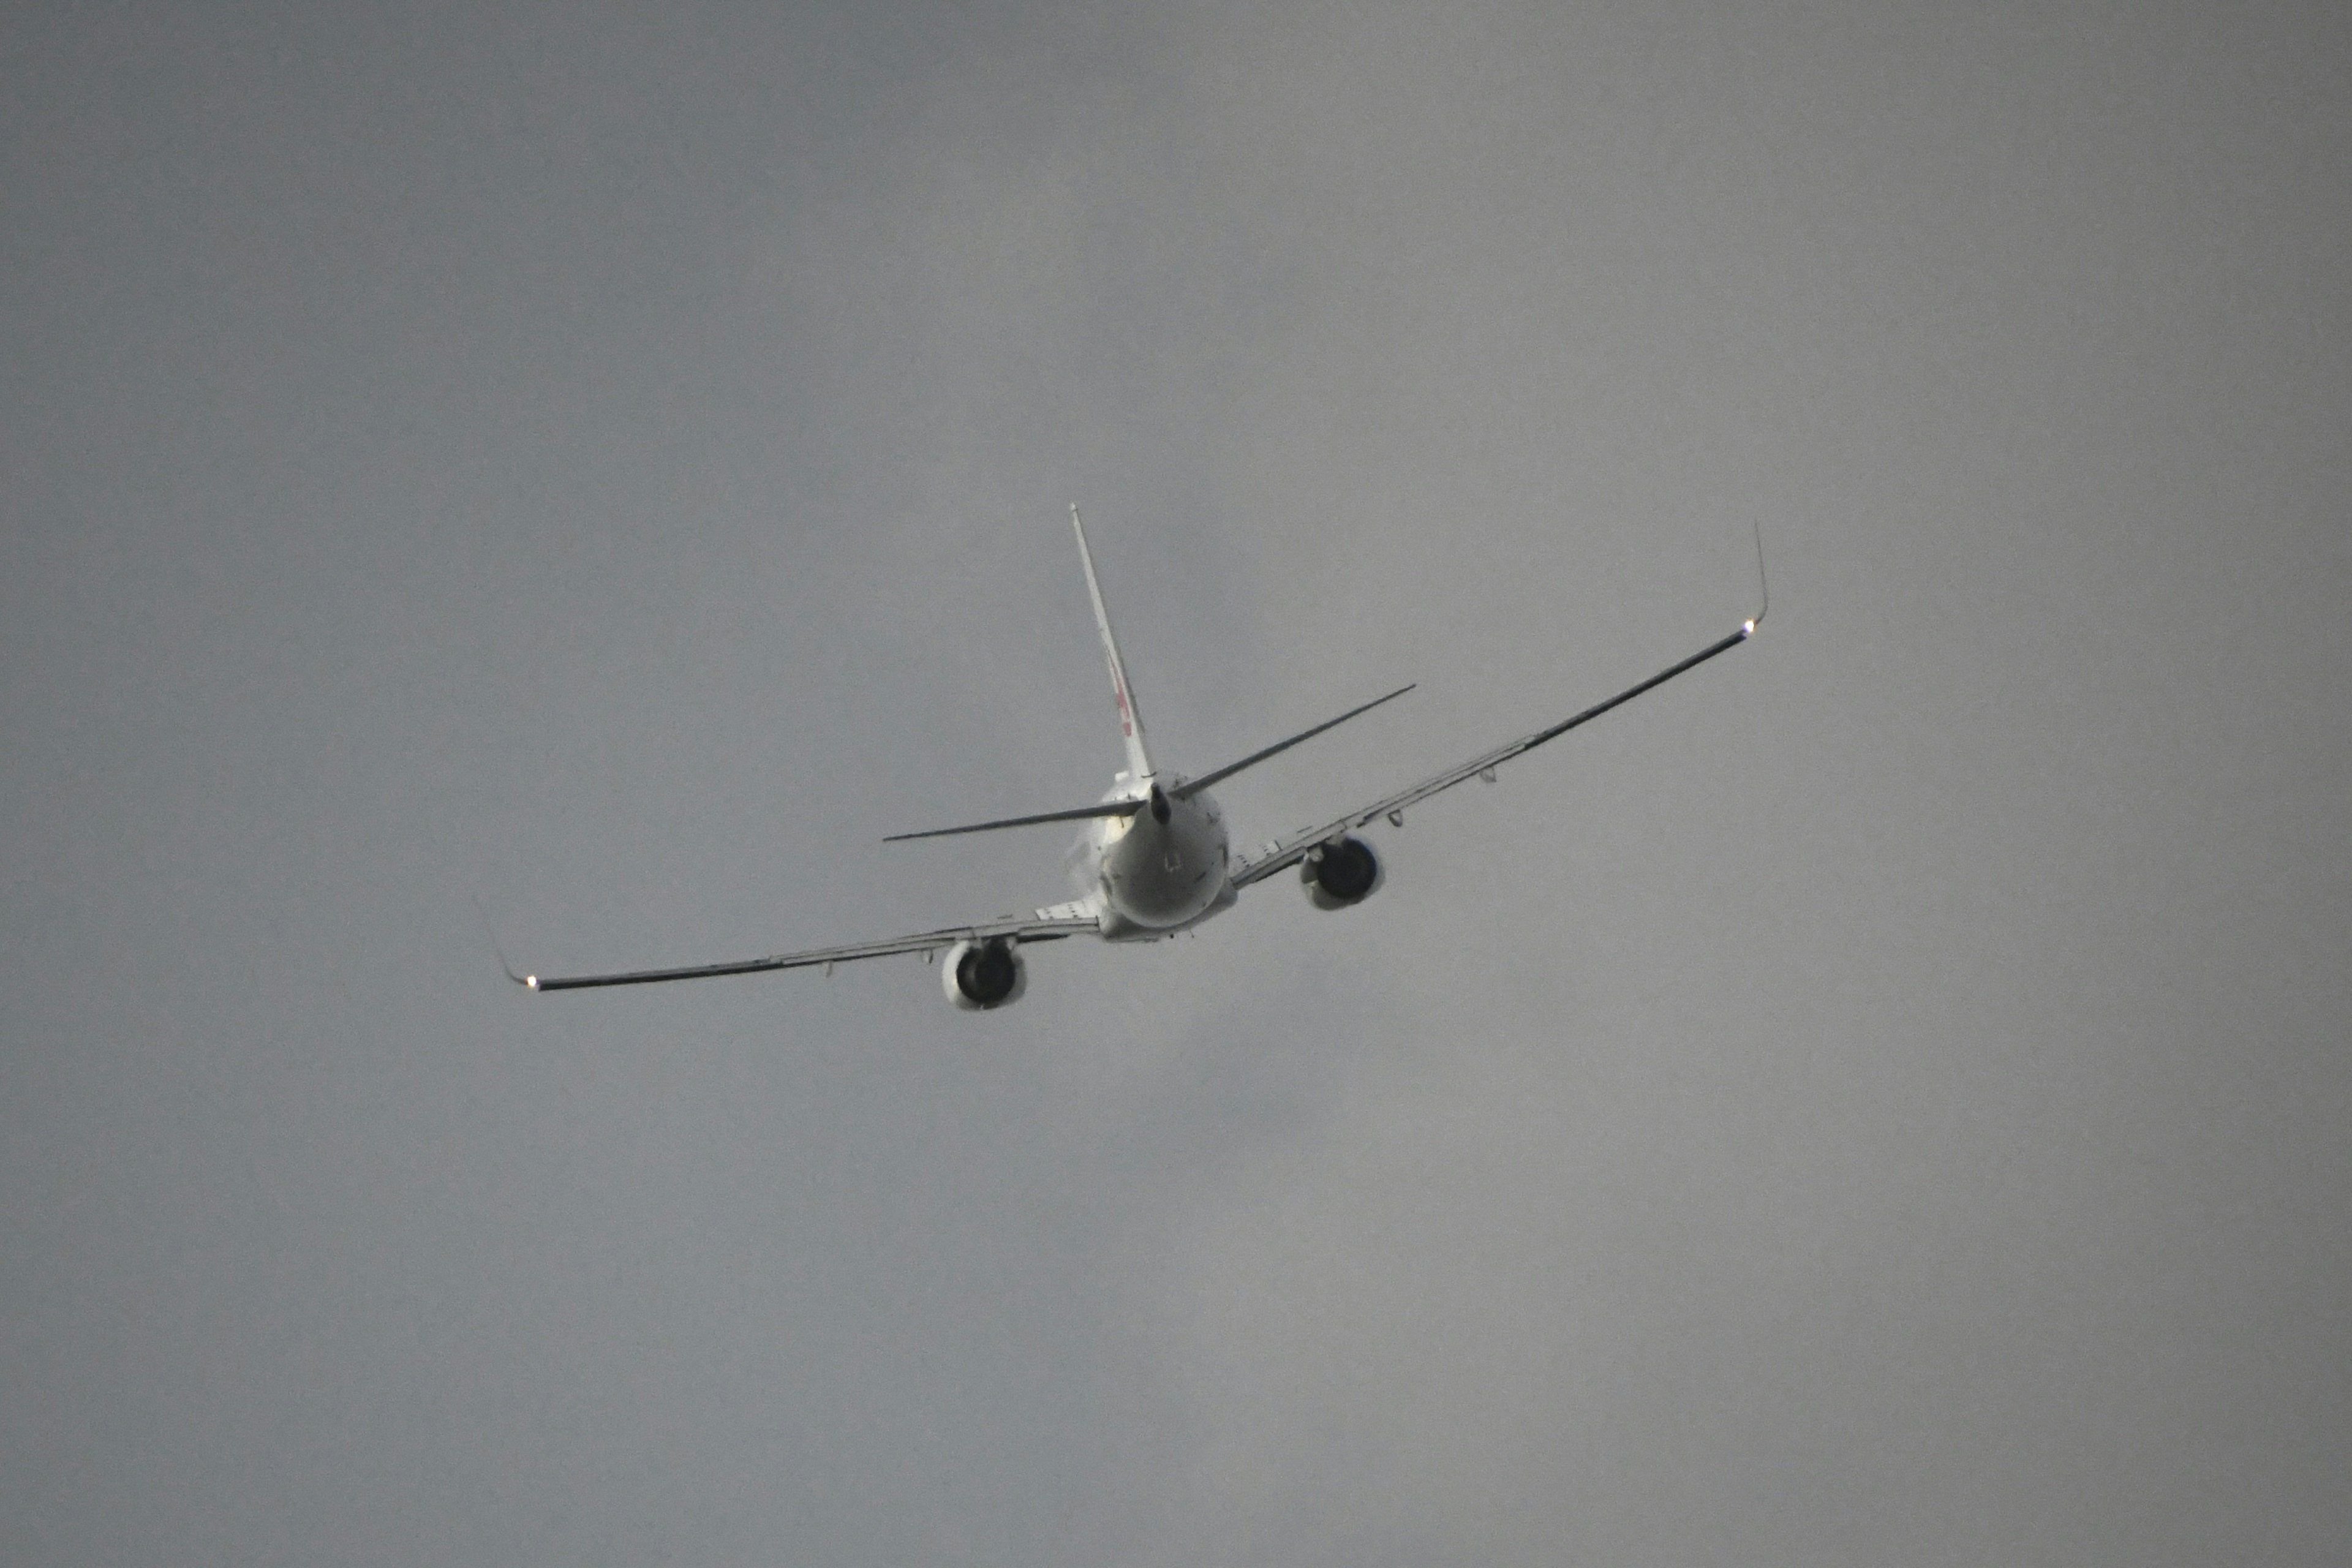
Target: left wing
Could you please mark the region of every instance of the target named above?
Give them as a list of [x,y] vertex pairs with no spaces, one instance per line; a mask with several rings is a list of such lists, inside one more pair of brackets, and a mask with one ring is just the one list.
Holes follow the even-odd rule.
[[1762,620],[1763,610],[1727,637],[1647,679],[1557,724],[1512,742],[1318,826],[1268,844],[1256,858],[1244,858],[1230,875],[1234,887],[1243,888],[1295,864],[1323,845],[1384,815],[1400,826],[1403,809],[1475,776],[1492,778],[1493,771],[1501,764],[1581,725],[1749,639]]
[[518,973],[500,957],[509,979],[530,990],[541,992],[647,984],[819,966],[904,953],[943,950],[959,942],[1008,937],[1022,942],[1055,940],[1099,929],[1098,916],[1042,912],[1031,917],[1004,916],[990,921],[889,939],[747,960],[693,966],[582,975],[552,976]]

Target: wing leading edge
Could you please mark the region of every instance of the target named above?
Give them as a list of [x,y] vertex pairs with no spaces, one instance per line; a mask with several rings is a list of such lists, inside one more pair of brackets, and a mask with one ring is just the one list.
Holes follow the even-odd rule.
[[1023,943],[1060,939],[1099,929],[1098,918],[1042,914],[1030,917],[1013,916],[895,938],[732,962],[673,968],[562,976],[519,973],[500,959],[509,979],[527,989],[541,992],[649,984],[819,966],[913,952],[942,951],[960,942],[1009,938]]

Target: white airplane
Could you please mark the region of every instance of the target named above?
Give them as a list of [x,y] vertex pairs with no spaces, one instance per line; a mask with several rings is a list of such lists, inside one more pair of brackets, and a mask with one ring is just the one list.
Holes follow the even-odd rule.
[[[505,971],[518,984],[536,993],[648,984],[811,967],[920,952],[928,962],[944,952],[941,979],[947,996],[959,1009],[991,1010],[1018,1000],[1026,987],[1023,945],[1086,934],[1114,942],[1157,941],[1189,930],[1234,904],[1243,889],[1297,864],[1306,894],[1316,909],[1333,911],[1360,903],[1385,882],[1385,864],[1357,831],[1381,816],[1401,829],[1405,809],[1475,776],[1491,784],[1499,766],[1740,644],[1754,635],[1769,606],[1768,589],[1759,614],[1734,632],[1647,679],[1569,718],[1313,827],[1266,843],[1253,855],[1235,855],[1209,787],[1413,689],[1409,685],[1197,778],[1154,769],[1076,505],[1070,511],[1118,711],[1128,763],[1099,805],[887,837],[892,842],[1065,821],[1088,824],[1070,858],[1080,898],[1036,910],[895,938],[740,961],[683,967],[558,976]],[[1763,587],[1760,529],[1757,539],[1759,588]]]

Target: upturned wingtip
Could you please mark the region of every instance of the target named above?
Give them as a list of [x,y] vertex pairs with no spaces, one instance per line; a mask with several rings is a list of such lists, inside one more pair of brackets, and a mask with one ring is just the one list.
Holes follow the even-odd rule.
[[1766,574],[1764,551],[1761,539],[1760,519],[1752,519],[1758,567],[1760,605],[1757,615],[1745,623],[1745,634],[1752,637],[1769,612],[1769,581]]
[[495,957],[506,977],[520,986],[534,992],[541,990],[539,976],[535,974],[526,974],[517,971],[505,955],[494,926],[479,897],[477,893],[471,897],[482,921]]

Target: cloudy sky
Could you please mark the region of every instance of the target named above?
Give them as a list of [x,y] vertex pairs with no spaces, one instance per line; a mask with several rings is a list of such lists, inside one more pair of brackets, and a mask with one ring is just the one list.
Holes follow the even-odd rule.
[[[16,7],[0,34],[0,1556],[12,1563],[2321,1563],[2352,1540],[2352,636],[2349,25],[2338,6],[1471,4]],[[919,960],[626,993],[530,997],[499,976],[475,898],[519,961],[549,970],[703,961],[921,928],[1064,897],[1057,830],[885,848],[884,833],[1093,800],[1119,753],[1065,508],[1082,501],[1160,758],[1196,773],[1410,679],[1420,691],[1220,790],[1253,843],[1573,710],[1712,641],[1753,611],[1752,519],[1771,551],[1773,616],[1757,641],[1408,822],[1377,900],[1327,917],[1278,880],[1181,943],[1039,949],[1021,1006],[960,1016]]]

